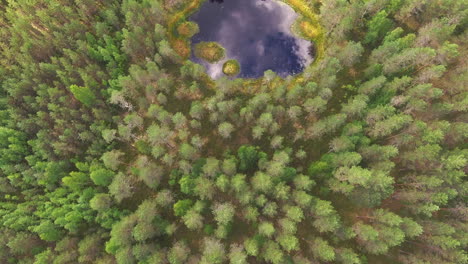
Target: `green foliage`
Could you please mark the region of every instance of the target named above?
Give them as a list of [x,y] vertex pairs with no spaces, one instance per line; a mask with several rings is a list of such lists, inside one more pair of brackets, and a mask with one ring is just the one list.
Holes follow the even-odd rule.
[[[188,19],[204,1],[165,0],[161,1],[20,1],[0,1],[0,219],[0,263],[98,263],[162,263],[298,263],[455,263],[466,264],[466,176],[468,127],[466,123],[467,100],[466,93],[466,4],[454,0],[436,1],[395,0],[381,1],[286,1],[301,18],[292,25],[314,40],[318,52],[300,74],[286,77],[269,69],[258,79],[233,78],[240,70],[238,61],[223,60],[222,71],[226,76],[212,80],[203,66],[190,60],[190,38],[201,29]],[[229,52],[215,43],[202,43],[193,46],[195,55],[211,62],[219,61]]]
[[194,194],[194,190],[196,182],[196,179],[189,175],[184,175],[179,181],[180,189],[182,193],[189,194]]
[[251,238],[244,241],[244,246],[248,255],[253,256],[258,256],[259,252],[259,241],[256,239]]
[[226,255],[224,247],[220,241],[213,238],[207,238],[204,240],[202,256],[200,263],[208,264],[209,263],[213,263],[214,264],[219,263],[223,263],[224,259],[225,259]]
[[382,10],[374,16],[367,23],[368,30],[365,37],[364,38],[364,43],[369,43],[373,44],[377,41],[382,38],[384,34],[390,30],[393,26],[393,22],[389,19],[387,18],[388,14],[385,10]]
[[268,193],[272,190],[273,186],[273,182],[271,176],[265,173],[261,172],[257,172],[252,178],[251,183],[252,181],[252,187],[256,190],[261,192]]
[[113,150],[114,151],[107,152],[102,155],[102,160],[105,166],[110,169],[113,170],[117,170],[117,169],[121,162],[120,163],[120,158],[121,158],[123,154],[122,152]]
[[294,251],[299,249],[299,242],[297,238],[295,236],[291,235],[280,235],[277,239],[278,242],[285,251],[289,252]]
[[90,201],[90,207],[95,210],[98,211],[103,211],[107,209],[111,206],[112,201],[110,196],[107,194],[96,194]]
[[350,249],[344,248],[346,249],[339,249],[337,255],[337,260],[341,262],[339,263],[350,264],[358,264],[362,263],[358,255]]
[[260,159],[264,158],[266,154],[262,152],[259,152],[255,147],[251,146],[242,146],[238,149],[239,165],[239,170],[242,171],[247,171],[256,168],[257,164]]
[[18,131],[5,127],[0,127],[0,169],[7,173],[11,172],[10,163],[17,162],[23,159],[25,155],[29,153],[26,142],[26,135],[20,131]]
[[234,126],[232,124],[225,122],[223,122],[223,123],[219,125],[218,130],[220,134],[223,138],[230,138],[231,134],[234,130]]
[[226,175],[222,174],[217,178],[217,179],[215,184],[217,188],[219,188],[221,191],[226,192],[230,186],[230,182],[228,177]]
[[333,261],[335,258],[335,253],[333,249],[326,240],[325,240],[321,238],[315,238],[312,242],[311,249],[312,253],[319,259],[323,261],[328,261],[326,262]]
[[221,204],[216,204],[213,209],[213,214],[215,219],[219,225],[225,225],[232,221],[235,212],[235,208],[232,204],[228,203],[225,203]]
[[214,233],[214,229],[212,225],[206,224],[205,226],[204,224],[203,232],[207,235],[212,235]]
[[168,253],[168,259],[169,263],[174,264],[180,264],[185,263],[188,257],[188,252],[189,254],[190,250],[185,243],[181,242],[176,242],[173,247],[172,247]]
[[282,209],[284,210],[287,217],[292,220],[296,222],[301,222],[299,221],[303,220],[304,216],[303,212],[301,208],[296,206],[286,206]]
[[90,179],[88,175],[86,173],[80,172],[70,172],[69,176],[62,178],[63,185],[66,186],[75,191],[79,191],[83,189],[90,183]]
[[232,245],[230,249],[229,256],[229,260],[231,264],[247,264],[247,256],[242,246],[240,245]]
[[260,224],[258,228],[259,230],[259,234],[260,234],[267,237],[272,237],[275,232],[275,229],[272,223],[268,222],[264,222]]
[[111,183],[113,178],[115,174],[111,171],[106,169],[96,169],[98,170],[93,170],[90,175],[90,177],[95,184],[101,186],[107,186]]
[[272,241],[268,241],[265,246],[264,259],[270,262],[275,264],[284,263],[284,254],[279,247],[278,244]]
[[188,229],[192,230],[199,229],[203,227],[203,216],[194,210],[189,210],[183,217],[184,222]]
[[186,200],[180,200],[175,203],[173,207],[174,213],[174,215],[179,216],[183,216],[186,214],[193,204],[193,201],[188,199],[184,199]]
[[190,145],[186,143],[182,144],[180,151],[182,157],[189,160],[193,160],[195,157],[196,153],[196,149]]
[[95,104],[96,100],[96,98],[94,94],[89,87],[82,87],[75,85],[70,85],[70,90],[74,97],[79,101],[85,105],[89,107]]
[[146,141],[142,140],[138,140],[135,144],[136,147],[139,152],[143,154],[150,155],[152,150],[150,146]]
[[34,232],[36,232],[42,240],[50,242],[59,240],[62,236],[62,234],[59,228],[50,221],[42,221],[40,225],[39,225],[34,228]]
[[330,169],[330,166],[324,161],[319,161],[311,164],[308,170],[308,174],[311,176],[314,176],[321,173],[326,172]]
[[132,187],[133,189],[132,183],[133,179],[129,176],[122,173],[118,173],[114,178],[108,188],[109,188],[109,193],[113,195],[115,199],[119,202],[126,198],[130,197],[132,194]]

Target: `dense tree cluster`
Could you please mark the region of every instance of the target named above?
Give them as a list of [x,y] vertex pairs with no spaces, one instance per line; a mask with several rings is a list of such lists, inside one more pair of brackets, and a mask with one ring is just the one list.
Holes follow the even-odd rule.
[[282,79],[270,70],[257,80],[226,78],[211,81],[202,66],[188,60],[186,43],[199,31],[197,24],[186,21],[184,10],[191,10],[203,1],[171,0],[74,1],[68,0],[0,0],[0,263],[62,264],[67,263],[134,264],[231,263],[343,263],[468,264],[468,215],[467,84],[467,4],[458,0],[380,0],[358,1],[334,0],[284,0],[305,5],[316,12],[325,32],[325,52],[300,74]]

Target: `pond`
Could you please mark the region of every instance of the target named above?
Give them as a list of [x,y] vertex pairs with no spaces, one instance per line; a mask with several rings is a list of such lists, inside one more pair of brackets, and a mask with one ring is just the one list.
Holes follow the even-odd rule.
[[312,62],[313,47],[311,42],[298,37],[291,31],[291,27],[298,16],[292,8],[285,3],[275,0],[209,0],[202,4],[199,10],[188,19],[195,22],[199,25],[200,32],[192,37],[192,47],[201,42],[216,42],[225,48],[225,58],[215,63],[209,63],[192,56],[192,60],[205,66],[209,75],[213,78],[223,77],[223,63],[234,58],[240,65],[240,74],[236,77],[249,78],[255,78],[263,76],[265,70],[272,70],[282,77],[299,73]]

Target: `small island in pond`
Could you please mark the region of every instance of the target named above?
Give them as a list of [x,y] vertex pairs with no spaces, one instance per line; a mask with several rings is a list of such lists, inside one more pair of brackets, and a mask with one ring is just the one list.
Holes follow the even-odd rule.
[[206,61],[210,63],[215,63],[221,60],[225,57],[225,50],[219,43],[215,42],[201,42],[196,44],[194,48],[194,52],[195,56]]
[[223,65],[223,73],[228,76],[235,76],[239,74],[240,70],[240,65],[238,61],[234,59],[229,59],[231,60],[227,60]]

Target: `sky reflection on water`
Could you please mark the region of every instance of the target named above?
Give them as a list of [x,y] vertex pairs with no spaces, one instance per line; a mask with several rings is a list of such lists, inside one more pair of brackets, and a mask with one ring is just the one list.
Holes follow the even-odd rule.
[[193,60],[204,65],[212,78],[217,78],[223,75],[222,66],[227,59],[237,59],[241,66],[241,71],[238,77],[249,78],[255,78],[263,76],[264,71],[270,69],[283,77],[301,72],[313,59],[309,53],[311,42],[297,37],[291,32],[290,27],[298,16],[291,7],[284,3],[274,0],[217,0],[205,2],[198,11],[189,19],[199,24],[200,32],[192,37],[192,45],[202,41],[215,41],[221,44],[226,50],[226,58],[215,64],[210,64],[195,58]]

